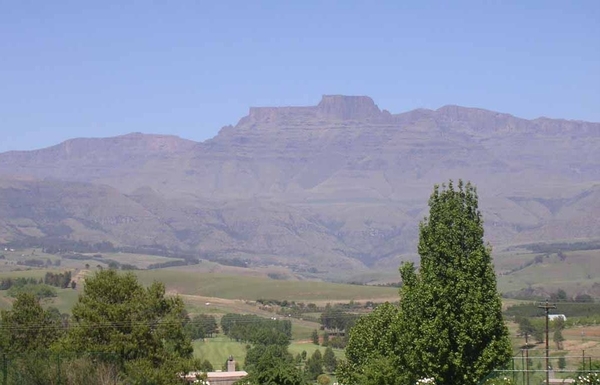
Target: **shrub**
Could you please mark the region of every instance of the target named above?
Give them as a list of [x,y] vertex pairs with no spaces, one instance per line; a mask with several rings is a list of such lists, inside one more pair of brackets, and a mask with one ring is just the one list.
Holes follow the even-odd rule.
[[589,373],[587,374],[579,375],[575,380],[574,384],[577,385],[600,385],[600,373]]

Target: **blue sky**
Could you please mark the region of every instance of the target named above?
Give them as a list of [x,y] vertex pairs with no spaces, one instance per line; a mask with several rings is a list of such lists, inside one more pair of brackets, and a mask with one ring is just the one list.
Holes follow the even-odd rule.
[[166,2],[134,1],[83,2],[79,1],[0,1],[0,151],[46,147],[73,137],[103,137],[135,132],[172,134],[195,140],[211,138],[223,125],[234,124],[253,106],[316,105],[322,94],[370,95],[380,107],[396,113],[420,107],[435,108],[450,104],[485,108],[527,118],[543,116],[600,122],[600,1],[319,1],[177,1]]

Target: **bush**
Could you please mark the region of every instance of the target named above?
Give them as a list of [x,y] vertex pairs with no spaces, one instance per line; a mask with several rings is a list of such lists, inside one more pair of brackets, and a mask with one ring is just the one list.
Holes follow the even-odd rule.
[[575,380],[574,384],[577,385],[600,385],[600,373],[589,373],[587,374],[583,374],[578,376]]
[[55,289],[45,284],[27,284],[22,286],[13,286],[7,291],[8,296],[13,297],[17,297],[18,294],[23,293],[33,294],[37,299],[57,297],[57,293]]
[[328,375],[324,374],[322,374],[317,377],[317,383],[320,385],[327,385],[331,383],[331,379]]

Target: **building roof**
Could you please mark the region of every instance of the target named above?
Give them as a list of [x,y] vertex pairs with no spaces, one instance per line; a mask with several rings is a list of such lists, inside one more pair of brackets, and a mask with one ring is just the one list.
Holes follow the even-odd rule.
[[220,371],[222,372],[208,372],[206,373],[207,377],[208,380],[212,379],[236,377],[244,377],[248,375],[249,374],[245,371],[233,371],[229,372],[225,371]]

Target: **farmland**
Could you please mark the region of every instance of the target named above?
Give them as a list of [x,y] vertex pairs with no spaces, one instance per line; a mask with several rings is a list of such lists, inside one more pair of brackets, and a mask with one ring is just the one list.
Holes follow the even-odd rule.
[[[147,270],[148,266],[174,259],[151,255],[120,253],[105,253],[100,257],[90,254],[88,259],[71,259],[33,249],[3,251],[4,259],[0,261],[0,280],[16,277],[42,279],[47,272],[56,273],[70,270],[76,284],[76,288],[56,289],[56,297],[43,299],[41,305],[57,307],[61,313],[69,313],[83,288],[85,277],[100,269],[108,268],[111,260],[138,268],[132,271],[144,285],[157,281],[163,282],[169,295],[178,295],[183,299],[190,316],[201,314],[213,315],[218,320],[227,313],[252,314],[264,317],[282,317],[292,322],[292,343],[289,349],[294,356],[305,350],[310,356],[318,347],[310,342],[311,333],[320,328],[318,311],[300,316],[288,317],[284,309],[260,305],[259,301],[310,303],[321,308],[329,303],[398,301],[398,288],[389,287],[323,282],[289,274],[287,280],[269,278],[269,273],[276,271],[284,272],[278,276],[285,276],[285,269],[275,267],[247,268],[221,265],[215,262],[203,261],[196,265]],[[525,288],[534,288],[541,292],[553,292],[560,288],[570,293],[592,292],[598,285],[591,272],[600,271],[599,250],[584,250],[568,251],[560,255],[535,253],[525,250],[499,252],[494,259],[498,274],[499,289],[505,293],[514,293]],[[564,331],[565,340],[563,350],[551,350],[555,360],[564,355],[568,368],[575,368],[584,350],[589,355],[600,355],[600,332],[597,325],[572,325]],[[245,344],[233,341],[221,334],[214,338],[193,342],[195,356],[210,361],[217,370],[229,355],[233,355],[242,365],[246,349]],[[376,283],[398,282],[398,273],[389,270],[349,275],[348,280]],[[519,355],[524,342],[517,334],[515,324],[509,323],[514,351]],[[0,291],[0,309],[9,309],[14,299],[7,295],[7,291]],[[539,361],[543,350],[542,345],[532,345],[529,352],[534,362]],[[505,298],[503,307],[530,302],[517,299]],[[28,266],[23,263],[32,259],[44,261],[40,266]],[[343,357],[343,350],[336,349],[335,353],[338,358]]]

